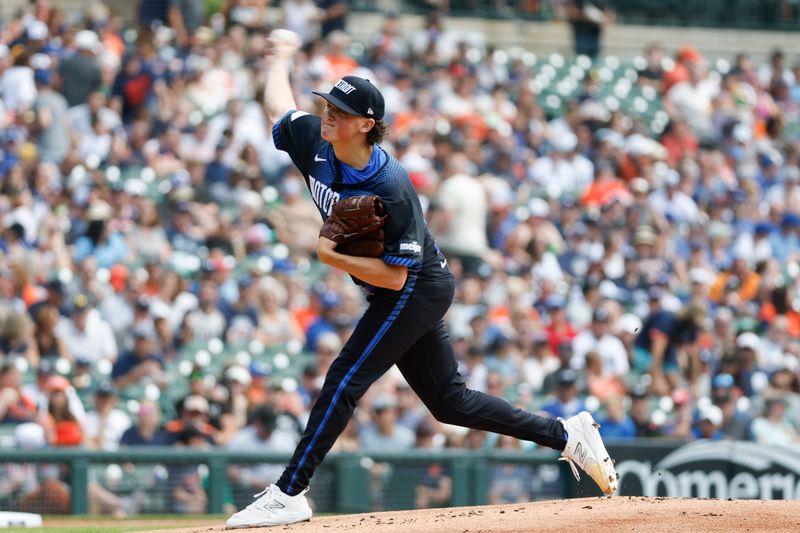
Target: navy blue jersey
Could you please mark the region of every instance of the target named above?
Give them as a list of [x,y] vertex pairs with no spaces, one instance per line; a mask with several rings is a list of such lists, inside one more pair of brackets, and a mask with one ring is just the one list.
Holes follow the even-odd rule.
[[[381,197],[388,215],[384,227],[385,252],[380,258],[389,265],[403,265],[416,272],[420,279],[443,279],[451,276],[445,259],[427,228],[418,197],[406,171],[395,158],[387,153],[385,162],[375,173],[356,184],[343,184],[339,191],[333,191],[333,185],[339,163],[336,159],[332,145],[320,137],[321,118],[302,111],[290,111],[273,126],[273,139],[277,148],[288,153],[295,165],[303,175],[312,197],[324,220],[330,214],[332,207],[339,199],[353,196],[374,194]],[[377,144],[375,149],[382,150]]]

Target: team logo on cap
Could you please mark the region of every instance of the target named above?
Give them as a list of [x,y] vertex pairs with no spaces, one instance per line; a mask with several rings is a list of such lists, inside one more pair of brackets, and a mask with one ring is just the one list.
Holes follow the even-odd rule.
[[340,79],[335,85],[336,88],[340,90],[346,94],[349,94],[357,89],[355,87],[344,80]]

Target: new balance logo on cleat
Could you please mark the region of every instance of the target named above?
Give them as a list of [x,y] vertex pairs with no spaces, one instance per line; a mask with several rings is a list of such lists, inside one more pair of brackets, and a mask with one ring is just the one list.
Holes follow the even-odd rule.
[[578,442],[576,446],[574,454],[576,455],[578,459],[580,464],[584,464],[586,462],[586,458],[588,450],[583,447],[581,442]]

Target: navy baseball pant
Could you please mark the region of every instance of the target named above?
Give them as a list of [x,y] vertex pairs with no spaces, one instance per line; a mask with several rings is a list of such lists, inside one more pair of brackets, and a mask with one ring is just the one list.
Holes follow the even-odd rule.
[[395,364],[435,418],[444,423],[484,430],[534,442],[547,447],[563,450],[566,444],[562,424],[553,418],[542,417],[514,407],[505,400],[467,388],[457,370],[457,362],[442,318],[452,302],[454,291],[453,279],[437,281],[418,280],[410,270],[408,280],[403,291],[378,290],[369,298],[370,304],[340,354],[332,363],[319,396],[312,408],[307,426],[290,462],[277,484],[284,493],[294,496],[308,486],[311,477],[352,416],[356,403],[373,383]]

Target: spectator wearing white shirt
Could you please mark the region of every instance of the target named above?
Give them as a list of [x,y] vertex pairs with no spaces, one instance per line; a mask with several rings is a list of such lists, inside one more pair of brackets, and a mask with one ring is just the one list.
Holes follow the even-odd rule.
[[205,282],[201,284],[199,296],[199,308],[190,312],[187,317],[189,327],[192,333],[192,338],[199,340],[207,340],[213,338],[222,338],[225,327],[225,318],[218,306],[219,296],[217,286],[211,282]]
[[680,189],[681,179],[680,175],[676,170],[668,169],[663,172],[663,188],[656,189],[648,198],[649,203],[655,212],[661,215],[670,217],[677,223],[693,223],[698,221],[699,214],[699,210],[694,200]]
[[788,403],[784,397],[778,396],[766,400],[763,416],[757,418],[753,420],[751,428],[755,441],[760,444],[769,445],[790,445],[797,442],[800,438],[794,427],[790,424],[786,418],[786,414]]
[[581,197],[594,178],[594,165],[589,159],[575,152],[578,141],[577,136],[568,129],[559,127],[553,129],[548,137],[553,150],[550,154],[537,159],[529,169],[529,178],[539,186],[558,186],[561,192]]
[[470,162],[463,153],[456,153],[447,162],[447,177],[439,189],[438,202],[442,209],[442,227],[438,240],[446,256],[459,257],[466,273],[475,273],[488,249],[486,226],[488,209],[486,192],[478,180],[470,174]]
[[708,78],[708,68],[703,62],[694,62],[688,65],[689,80],[677,83],[666,92],[664,103],[666,109],[680,114],[687,122],[697,136],[701,139],[709,139],[714,131],[711,120],[713,108],[712,104],[713,100],[719,93],[719,84]]
[[94,410],[87,413],[84,428],[87,445],[92,448],[108,451],[118,450],[121,436],[132,424],[130,417],[124,412],[116,407],[117,403],[117,396],[114,387],[109,383],[102,383],[94,394]]
[[90,93],[85,103],[69,108],[69,117],[71,128],[74,134],[79,136],[90,135],[93,133],[92,122],[92,117],[96,116],[101,122],[107,130],[112,131],[121,135],[125,134],[119,114],[107,106],[107,97],[102,91],[97,90]]
[[88,298],[85,294],[78,294],[74,299],[70,317],[61,319],[56,329],[56,335],[67,345],[68,351],[73,358],[81,357],[93,363],[103,359],[113,362],[117,359],[117,344],[111,327],[90,304]]
[[587,352],[594,351],[599,355],[603,363],[603,374],[623,377],[630,369],[627,352],[622,341],[611,333],[609,328],[610,314],[605,308],[601,307],[594,311],[590,327],[577,335],[572,341],[573,353],[570,364],[573,369],[580,370],[585,367]]
[[34,71],[29,65],[30,54],[24,51],[18,55],[14,59],[13,65],[2,72],[0,76],[0,93],[7,108],[16,114],[20,114],[24,111],[30,109],[36,99],[37,91],[34,79]]

